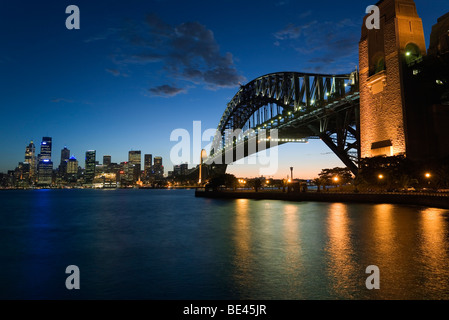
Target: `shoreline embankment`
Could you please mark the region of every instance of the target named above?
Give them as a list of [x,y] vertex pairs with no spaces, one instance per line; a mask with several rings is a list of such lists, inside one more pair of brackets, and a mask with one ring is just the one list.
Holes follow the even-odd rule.
[[445,209],[449,209],[449,194],[427,193],[363,193],[323,192],[293,192],[253,191],[230,191],[226,190],[212,191],[206,191],[203,189],[198,189],[194,191],[196,197],[200,197],[220,199],[243,199],[266,200],[278,200],[304,202],[338,202],[349,203],[394,204],[413,205]]

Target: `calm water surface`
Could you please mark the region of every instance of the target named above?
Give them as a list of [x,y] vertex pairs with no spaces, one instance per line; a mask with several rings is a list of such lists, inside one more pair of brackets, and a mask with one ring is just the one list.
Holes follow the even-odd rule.
[[[0,191],[0,299],[293,299],[449,299],[449,210],[411,206],[327,203],[239,200],[219,200],[195,198],[193,190],[38,190],[34,191]],[[67,290],[65,268],[74,264],[80,268],[80,290]],[[374,264],[380,269],[380,290],[367,290],[365,268]]]

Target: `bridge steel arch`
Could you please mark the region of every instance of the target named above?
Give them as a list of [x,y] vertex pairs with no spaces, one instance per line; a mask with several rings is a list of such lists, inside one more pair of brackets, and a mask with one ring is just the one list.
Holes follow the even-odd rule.
[[[222,172],[226,170],[227,163],[226,153],[232,152],[232,162],[269,147],[273,141],[271,135],[273,128],[277,130],[276,145],[292,142],[302,142],[308,139],[321,139],[355,175],[358,171],[359,147],[359,94],[358,71],[347,74],[333,75],[292,72],[272,73],[259,77],[240,87],[240,89],[228,104],[219,122],[209,155],[205,162],[210,166],[209,171],[218,166]],[[249,148],[249,143],[252,139],[256,140],[257,150]],[[239,146],[244,148],[244,153],[239,155],[237,151]]]

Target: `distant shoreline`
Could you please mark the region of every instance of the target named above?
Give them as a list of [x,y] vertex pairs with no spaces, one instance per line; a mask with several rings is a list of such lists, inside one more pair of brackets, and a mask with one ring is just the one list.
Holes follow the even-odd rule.
[[306,202],[332,202],[355,203],[361,203],[384,204],[382,203],[394,204],[413,205],[445,209],[449,209],[449,194],[397,193],[360,193],[318,192],[279,192],[261,191],[257,192],[251,191],[205,191],[198,188],[195,192],[195,196],[199,197],[221,199],[243,199],[266,200],[277,200]]

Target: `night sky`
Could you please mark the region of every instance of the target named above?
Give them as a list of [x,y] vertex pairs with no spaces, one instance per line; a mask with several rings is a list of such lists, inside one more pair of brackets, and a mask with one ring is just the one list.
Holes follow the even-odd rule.
[[[161,0],[93,1],[3,1],[0,7],[0,105],[1,109],[0,172],[14,169],[24,158],[25,146],[33,139],[39,153],[39,144],[43,136],[51,136],[53,140],[53,160],[55,168],[60,162],[60,150],[66,145],[83,167],[85,151],[94,149],[101,164],[103,155],[111,155],[113,162],[127,161],[129,150],[137,150],[163,157],[166,171],[171,170],[170,149],[178,142],[170,141],[171,131],[180,128],[193,132],[193,121],[201,121],[203,130],[216,128],[227,103],[238,90],[239,86],[267,73],[285,71],[328,73],[351,73],[358,64],[358,45],[365,8],[377,1],[320,1],[268,0],[180,1]],[[289,144],[279,147],[280,167],[275,177],[287,177],[290,165],[294,167],[296,177],[313,178],[324,168],[344,166],[321,141],[312,140],[307,144]],[[419,15],[423,20],[427,46],[432,26],[440,16],[449,11],[449,2],[445,0],[415,0]],[[67,5],[78,5],[80,13],[80,30],[68,30],[65,25]],[[227,172],[248,177],[259,175],[258,166],[232,165]]]

